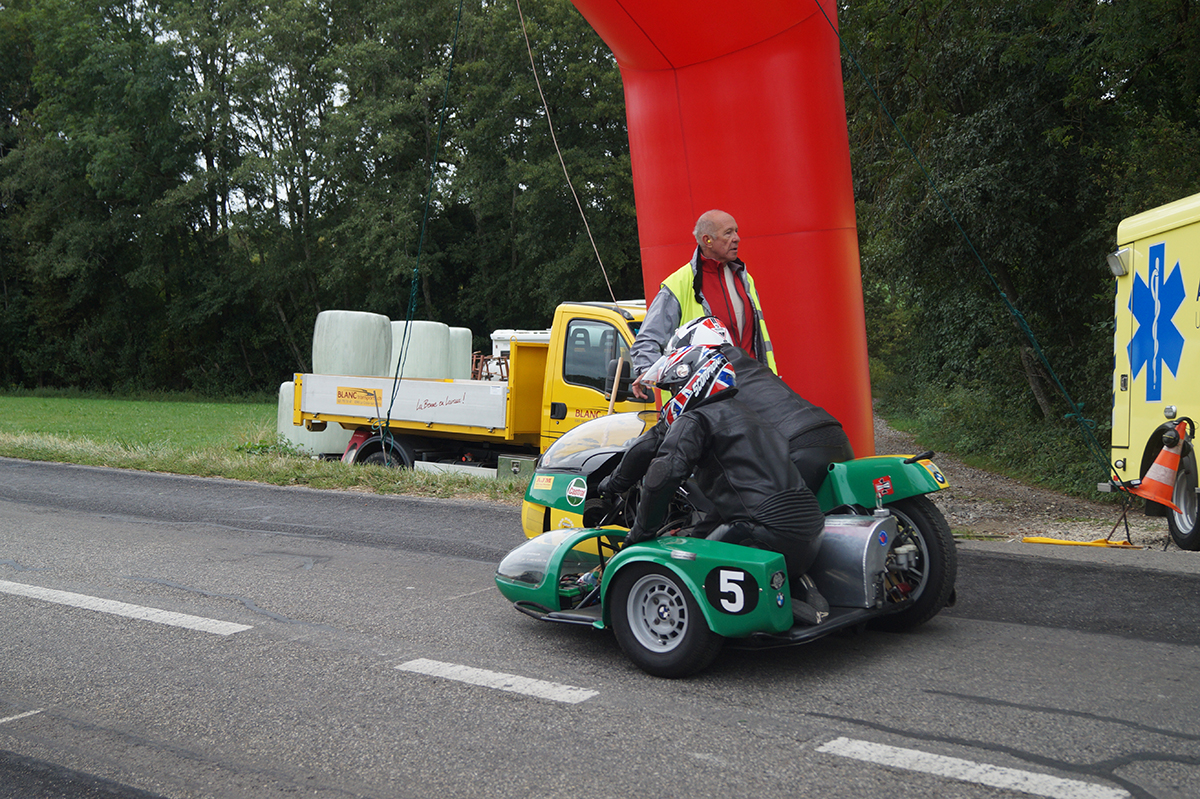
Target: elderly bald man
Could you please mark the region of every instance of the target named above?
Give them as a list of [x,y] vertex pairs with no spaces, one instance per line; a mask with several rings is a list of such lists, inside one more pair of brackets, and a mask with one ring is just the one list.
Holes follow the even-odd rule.
[[727,327],[735,344],[775,372],[776,368],[772,347],[753,279],[738,256],[740,238],[736,220],[727,212],[715,209],[703,213],[696,222],[694,234],[697,245],[691,260],[665,279],[651,304],[631,350],[632,369],[636,376],[632,392],[640,398],[649,398],[649,393],[641,386],[641,376],[660,356],[668,340],[680,325],[702,316],[715,316]]

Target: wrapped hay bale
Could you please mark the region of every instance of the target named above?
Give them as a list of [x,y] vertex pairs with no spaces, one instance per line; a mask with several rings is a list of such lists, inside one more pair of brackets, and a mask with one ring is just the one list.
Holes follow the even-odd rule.
[[472,358],[472,333],[470,329],[462,327],[450,327],[449,332],[449,377],[456,379],[465,379],[471,377]]
[[312,367],[315,374],[326,374],[374,376],[387,376],[392,344],[391,322],[387,316],[363,312],[331,310],[320,312],[315,323],[312,350]]
[[[427,321],[391,322],[391,355],[387,375],[394,377],[397,373],[397,364],[404,352],[403,378],[429,378],[444,379],[449,378],[449,327],[443,323]],[[407,350],[402,350],[406,329],[408,334]]]
[[302,425],[293,425],[295,383],[291,381],[280,383],[278,395],[277,416],[277,434],[297,449],[312,455],[342,455],[352,435],[352,431],[344,429],[340,425],[330,424],[325,431],[317,432],[309,431]]

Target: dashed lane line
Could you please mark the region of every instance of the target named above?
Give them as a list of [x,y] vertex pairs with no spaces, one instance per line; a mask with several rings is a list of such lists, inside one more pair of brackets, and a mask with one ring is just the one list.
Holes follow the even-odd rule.
[[22,713],[4,718],[0,718],[0,724],[3,724],[15,721],[42,713],[43,709],[39,709]]
[[572,704],[583,702],[597,695],[597,691],[551,682],[427,659],[417,659],[397,665],[397,669],[520,694]]
[[74,593],[0,580],[0,592],[130,618],[221,635],[228,635],[251,629],[250,626],[168,611]]
[[840,737],[817,748],[818,752],[834,754],[880,765],[926,773],[951,779],[1057,799],[1127,799],[1131,795],[1124,790],[1105,787],[1097,784],[1060,778],[1047,775],[913,750]]

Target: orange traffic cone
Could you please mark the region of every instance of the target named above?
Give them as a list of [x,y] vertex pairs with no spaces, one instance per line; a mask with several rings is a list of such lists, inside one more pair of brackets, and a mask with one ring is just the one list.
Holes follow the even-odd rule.
[[1176,427],[1177,436],[1175,446],[1164,446],[1145,476],[1138,486],[1128,490],[1133,494],[1167,506],[1178,512],[1182,512],[1173,501],[1173,491],[1182,450],[1182,443],[1186,433],[1186,423],[1181,421]]

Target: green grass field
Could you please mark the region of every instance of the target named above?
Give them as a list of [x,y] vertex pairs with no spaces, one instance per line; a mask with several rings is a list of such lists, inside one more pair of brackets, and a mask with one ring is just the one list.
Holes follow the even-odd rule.
[[275,484],[448,498],[484,499],[519,505],[525,486],[510,478],[491,479],[371,466],[347,465],[298,453],[276,436],[276,404],[132,399],[50,394],[0,394],[0,457],[246,480]]
[[275,405],[259,404],[123,400],[67,397],[15,396],[0,395],[0,434],[35,434],[135,447],[172,447],[186,450],[208,447],[234,447],[258,440],[266,432],[273,436],[276,413]]

